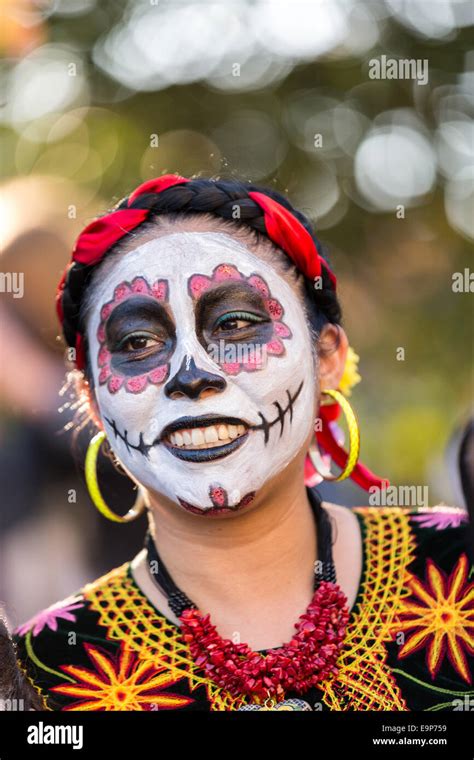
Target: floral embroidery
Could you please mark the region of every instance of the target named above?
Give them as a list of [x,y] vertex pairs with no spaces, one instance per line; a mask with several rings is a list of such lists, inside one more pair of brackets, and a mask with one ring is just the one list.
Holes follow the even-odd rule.
[[32,635],[37,636],[47,625],[51,630],[56,631],[58,627],[58,619],[62,619],[75,622],[77,617],[71,611],[81,608],[83,604],[80,597],[74,597],[76,598],[64,600],[40,612],[28,621],[17,628],[15,632],[22,636],[32,629]]
[[437,530],[442,530],[446,528],[457,528],[463,523],[467,523],[468,519],[466,513],[457,508],[439,506],[436,512],[431,510],[426,514],[420,514],[413,517],[413,521],[418,523],[425,528],[434,528]]
[[158,670],[152,661],[141,659],[122,643],[117,659],[98,647],[85,643],[84,647],[95,669],[89,670],[80,666],[62,665],[61,669],[76,679],[76,683],[59,685],[52,688],[52,692],[78,697],[79,701],[65,707],[66,711],[90,710],[109,711],[143,711],[169,709],[183,707],[193,702],[191,698],[163,691],[175,682],[172,676],[162,668]]
[[448,579],[432,560],[427,560],[426,579],[425,584],[412,574],[408,573],[408,586],[413,594],[401,602],[393,632],[412,631],[412,635],[406,641],[398,655],[400,659],[409,656],[423,647],[427,648],[426,659],[429,672],[434,679],[446,655],[458,674],[470,685],[471,679],[466,659],[466,651],[474,654],[474,584],[466,584],[468,569],[467,555],[462,554]]
[[[279,301],[272,297],[268,285],[260,275],[254,274],[246,277],[234,266],[230,264],[221,264],[214,269],[211,277],[200,274],[195,274],[189,279],[188,286],[189,293],[193,299],[197,299],[214,284],[229,280],[245,281],[261,294],[265,308],[272,320],[273,326],[273,333],[269,341],[265,343],[265,350],[268,355],[282,356],[285,352],[285,348],[282,339],[289,339],[292,334],[290,329],[282,320],[284,311]],[[243,370],[250,371],[262,368],[262,363],[260,357],[251,356],[242,361],[226,361],[220,363],[223,370],[232,376]]]
[[97,359],[100,370],[99,377],[99,385],[107,384],[110,393],[116,393],[123,385],[126,391],[133,393],[139,393],[145,389],[148,384],[160,384],[168,377],[170,367],[169,363],[159,365],[152,370],[144,374],[128,378],[120,374],[115,374],[111,365],[111,354],[106,344],[106,335],[105,324],[110,315],[117,305],[135,294],[149,295],[159,301],[166,301],[168,297],[168,284],[166,280],[158,280],[150,286],[144,277],[135,277],[131,283],[125,282],[121,283],[115,288],[112,300],[103,305],[100,314],[100,322],[97,332],[97,336],[100,346]]

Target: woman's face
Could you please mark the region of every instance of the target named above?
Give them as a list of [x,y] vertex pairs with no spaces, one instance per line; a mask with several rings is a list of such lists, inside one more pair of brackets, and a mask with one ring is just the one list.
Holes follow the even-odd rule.
[[312,430],[316,381],[310,334],[300,300],[275,269],[225,232],[179,232],[152,239],[123,256],[97,286],[88,324],[89,348],[97,403],[107,437],[120,462],[133,479],[156,494],[164,494],[181,507],[201,515],[240,509],[251,503],[257,491],[297,455]]

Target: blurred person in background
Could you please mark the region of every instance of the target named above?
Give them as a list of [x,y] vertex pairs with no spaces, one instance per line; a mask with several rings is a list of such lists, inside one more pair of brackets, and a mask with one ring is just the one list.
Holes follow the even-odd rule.
[[[389,487],[359,461],[359,426],[347,396],[357,380],[356,361],[343,328],[336,278],[308,219],[277,191],[241,181],[163,175],[140,186],[81,232],[58,290],[57,307],[79,394],[78,408],[95,429],[86,454],[85,471],[89,493],[99,512],[113,523],[130,523],[146,512],[149,526],[142,551],[15,629],[19,665],[27,673],[45,709],[60,710],[320,710],[442,710],[446,692],[467,693],[471,683],[473,632],[467,514],[456,507],[363,506],[347,509],[323,500],[314,486],[324,480],[351,478],[366,490]],[[96,463],[102,445],[137,489],[136,502],[124,516],[103,489]],[[343,413],[350,434],[345,451],[336,422]]]
[[[77,461],[82,461],[86,445],[79,435],[73,450],[65,429],[75,415],[64,397],[62,403],[59,393],[64,381],[64,361],[56,338],[57,330],[51,300],[67,251],[67,239],[77,223],[66,215],[63,201],[65,192],[72,203],[82,204],[81,192],[71,183],[47,177],[21,178],[4,184],[1,195],[2,238],[1,271],[22,276],[23,288],[16,293],[2,293],[0,305],[0,486],[2,497],[0,516],[0,596],[11,623],[15,624],[67,593],[69,589],[102,572],[111,564],[126,560],[135,533],[137,550],[144,530],[137,524],[123,546],[124,534],[118,530],[114,542],[94,512],[85,508],[87,496],[77,477]],[[128,497],[125,481],[109,462],[105,462],[102,475],[120,502],[126,503]],[[42,576],[32,571],[32,566],[42,566]],[[75,489],[70,490],[71,481],[75,481]]]

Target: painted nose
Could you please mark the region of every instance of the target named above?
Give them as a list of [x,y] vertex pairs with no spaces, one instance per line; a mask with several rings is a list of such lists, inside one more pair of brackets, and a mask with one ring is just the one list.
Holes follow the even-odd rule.
[[184,396],[194,400],[198,399],[205,393],[209,391],[213,392],[223,392],[227,385],[226,380],[219,376],[210,372],[197,367],[193,358],[184,357],[180,367],[173,377],[166,384],[164,390],[165,395],[169,398],[177,399]]

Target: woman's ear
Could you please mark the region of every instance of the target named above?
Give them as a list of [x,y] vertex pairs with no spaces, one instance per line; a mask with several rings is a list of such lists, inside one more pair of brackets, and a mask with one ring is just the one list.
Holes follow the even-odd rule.
[[319,357],[320,379],[320,389],[336,389],[341,381],[344,371],[349,344],[347,336],[343,328],[338,325],[328,323],[321,330],[317,346]]

